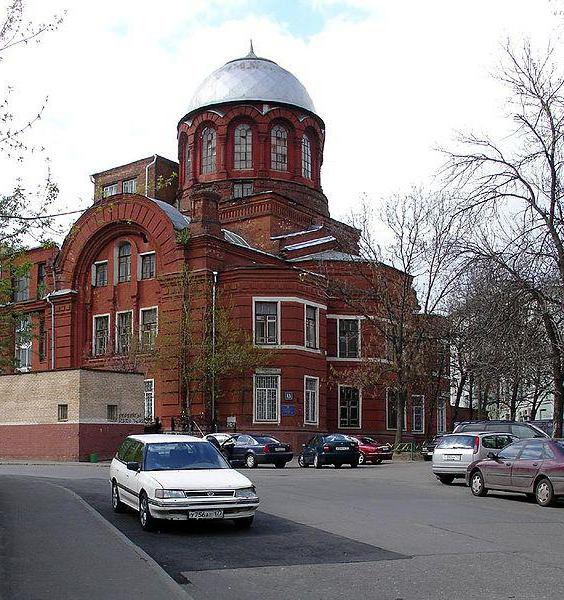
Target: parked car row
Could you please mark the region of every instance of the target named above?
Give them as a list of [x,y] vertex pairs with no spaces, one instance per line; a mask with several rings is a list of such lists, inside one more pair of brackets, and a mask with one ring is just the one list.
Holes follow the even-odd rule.
[[506,421],[481,421],[460,423],[451,434],[446,434],[437,439],[432,456],[432,471],[443,484],[450,484],[456,478],[464,478],[474,496],[484,496],[491,490],[523,493],[534,500],[541,506],[550,506],[558,495],[564,495],[564,440],[550,438],[547,433],[531,424]]

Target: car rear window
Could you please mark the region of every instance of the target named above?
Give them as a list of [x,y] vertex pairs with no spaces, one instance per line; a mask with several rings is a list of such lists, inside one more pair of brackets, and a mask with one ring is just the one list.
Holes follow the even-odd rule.
[[360,442],[364,444],[377,444],[377,442],[373,439],[369,437],[359,437]]
[[438,442],[437,447],[439,449],[448,449],[461,448],[459,449],[473,448],[474,444],[475,436],[469,435],[452,435],[448,436],[445,436]]
[[278,440],[272,437],[266,436],[255,436],[254,439],[260,443],[258,444],[279,444],[282,443]]
[[332,434],[334,435],[329,435],[324,438],[326,442],[350,442],[353,440],[347,436],[340,434]]

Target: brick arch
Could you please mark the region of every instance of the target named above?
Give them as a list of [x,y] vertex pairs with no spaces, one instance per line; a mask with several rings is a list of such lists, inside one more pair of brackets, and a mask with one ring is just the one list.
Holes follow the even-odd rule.
[[60,287],[74,289],[84,272],[89,273],[90,265],[102,248],[117,237],[131,235],[135,236],[144,235],[151,241],[155,248],[161,272],[177,272],[181,270],[184,259],[184,248],[176,242],[175,230],[171,219],[157,203],[143,196],[135,194],[119,195],[105,199],[90,208],[76,221],[65,239],[57,259],[56,268]]

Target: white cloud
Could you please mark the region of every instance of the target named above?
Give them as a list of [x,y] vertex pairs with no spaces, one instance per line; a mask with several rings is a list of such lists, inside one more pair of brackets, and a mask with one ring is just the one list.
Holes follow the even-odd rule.
[[[232,11],[252,5],[246,0],[173,0],[158,6],[146,0],[74,2],[60,31],[48,35],[39,47],[14,51],[1,66],[2,80],[18,86],[18,112],[33,111],[45,94],[50,98],[45,117],[35,131],[53,159],[53,171],[61,187],[61,207],[87,206],[92,190],[88,174],[155,153],[176,158],[176,123],[184,114],[193,90],[208,73],[230,59],[245,53],[251,36],[258,54],[271,58],[297,75],[307,88],[328,128],[323,182],[334,216],[343,216],[365,191],[376,202],[390,193],[428,177],[440,162],[433,148],[449,141],[457,129],[498,127],[503,98],[499,85],[488,77],[498,62],[502,40],[530,35],[544,43],[553,24],[549,4],[519,0],[476,0],[470,4],[447,0],[344,0],[338,3],[367,11],[363,20],[328,15],[321,30],[302,39],[273,17],[251,12],[241,19]],[[64,8],[63,0],[34,0],[34,13],[46,15]],[[300,11],[301,0],[294,0],[288,10]],[[321,9],[328,0],[314,0]]]

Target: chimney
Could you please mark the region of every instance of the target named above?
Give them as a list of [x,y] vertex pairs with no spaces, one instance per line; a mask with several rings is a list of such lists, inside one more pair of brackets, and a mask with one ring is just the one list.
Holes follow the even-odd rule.
[[218,206],[220,195],[213,191],[209,190],[202,190],[193,194],[190,199],[191,230],[191,234],[195,236],[204,234],[221,237],[221,228],[219,220]]

